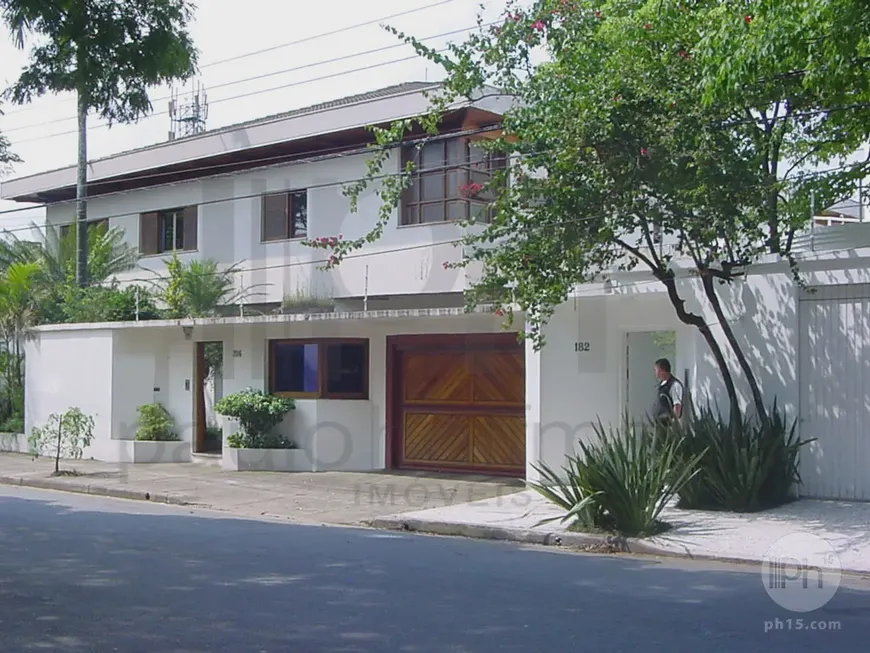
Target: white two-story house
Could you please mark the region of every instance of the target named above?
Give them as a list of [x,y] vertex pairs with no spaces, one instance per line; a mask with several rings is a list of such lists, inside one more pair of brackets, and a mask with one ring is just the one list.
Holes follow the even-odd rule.
[[[476,271],[443,266],[461,257],[459,219],[480,207],[461,190],[466,183],[485,181],[489,168],[476,141],[496,133],[508,100],[493,94],[473,103],[457,102],[444,117],[441,134],[418,153],[416,178],[379,238],[329,271],[320,269],[329,253],[302,245],[306,238],[356,238],[370,231],[383,204],[374,184],[364,192],[354,213],[343,189],[366,175],[371,135],[366,127],[426,113],[430,83],[401,85],[111,156],[90,163],[89,219],[120,227],[141,255],[139,268],[123,274],[124,282],[145,285],[166,275],[165,259],[175,251],[181,260],[210,259],[224,266],[239,265],[234,280],[244,299],[222,318],[46,325],[36,329],[26,348],[26,430],[75,405],[96,420],[95,439],[84,455],[108,461],[138,461],[135,420],[138,406],[159,401],[173,414],[181,440],[171,459],[182,461],[214,449],[214,400],[249,386],[296,399],[296,407],[279,428],[300,446],[304,469],[376,470],[397,468],[513,475],[534,480],[540,461],[558,469],[580,441],[593,439],[596,423],[617,425],[625,414],[641,419],[657,395],[652,363],[661,356],[669,358],[691,401],[724,403],[721,374],[698,330],[679,321],[662,283],[643,270],[610,273],[606,279],[581,286],[556,311],[545,330],[547,345],[539,352],[502,329],[503,318],[488,312],[465,313],[463,295]],[[767,256],[721,293],[726,319],[755,369],[765,398],[786,407],[802,438],[816,438],[801,457],[805,493],[819,498],[870,499],[867,385],[870,373],[861,353],[870,343],[864,324],[870,312],[870,228],[860,221],[811,232],[794,243],[807,291],[795,285],[788,262]],[[2,198],[47,204],[47,221],[60,226],[73,222],[76,169],[71,167],[3,182]],[[700,290],[690,262],[674,260],[681,297],[724,343],[720,321]],[[384,174],[397,173],[421,136],[409,133],[407,148],[395,148]],[[725,348],[746,406],[751,399],[731,352]],[[220,445],[233,426],[224,422]]]
[[[476,140],[494,135],[506,100],[488,96],[475,103],[459,102],[445,115],[441,134],[414,154],[423,132],[408,134],[408,147],[394,150],[384,174],[398,173],[408,156],[416,156],[417,176],[378,242],[352,254],[332,271],[321,268],[329,253],[303,244],[304,239],[325,237],[358,238],[372,229],[382,204],[373,182],[353,213],[344,187],[365,177],[372,138],[367,126],[425,114],[431,102],[423,93],[434,84],[408,83],[110,156],[89,163],[88,220],[120,227],[141,255],[138,268],[120,275],[121,281],[146,286],[166,276],[166,259],[175,251],[181,260],[210,259],[225,267],[237,264],[236,283],[243,297],[226,317],[177,321],[149,320],[116,323],[51,325],[39,328],[27,351],[26,429],[45,423],[49,415],[76,406],[96,419],[95,440],[85,455],[109,461],[130,460],[138,406],[160,401],[172,414],[182,439],[195,454],[205,450],[212,401],[249,386],[296,399],[296,408],[281,427],[307,453],[312,469],[434,468],[521,475],[525,473],[524,351],[514,334],[500,332],[501,319],[489,313],[465,313],[463,295],[473,271],[445,267],[460,257],[462,229],[456,222],[478,206],[460,187],[486,181],[490,164]],[[47,204],[47,221],[65,230],[74,220],[75,168],[70,167],[3,182],[2,198]],[[208,346],[223,352],[219,384],[204,384]]]

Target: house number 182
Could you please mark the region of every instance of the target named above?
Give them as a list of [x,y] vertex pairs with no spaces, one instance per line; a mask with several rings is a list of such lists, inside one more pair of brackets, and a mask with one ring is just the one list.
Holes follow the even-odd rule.
[[590,351],[590,342],[574,342],[574,348],[575,352],[586,352]]

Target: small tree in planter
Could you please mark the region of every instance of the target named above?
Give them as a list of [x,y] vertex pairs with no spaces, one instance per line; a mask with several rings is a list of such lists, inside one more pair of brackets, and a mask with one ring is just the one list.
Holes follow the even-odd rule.
[[54,455],[55,461],[54,475],[60,475],[59,462],[62,455],[69,458],[76,459],[81,458],[84,448],[90,445],[93,438],[94,423],[93,418],[85,414],[77,407],[73,407],[61,414],[54,413],[49,416],[47,424],[42,427],[34,427],[31,431],[28,441],[31,453],[36,457],[49,451]]
[[279,434],[273,433],[274,428],[282,421],[287,413],[295,409],[295,402],[291,399],[270,395],[261,391],[249,388],[224,397],[214,407],[218,414],[239,420],[240,424],[240,432],[229,437],[227,442],[231,448],[246,449],[293,449],[298,448],[295,443]]
[[161,442],[170,441],[178,441],[179,437],[174,430],[174,420],[165,407],[160,402],[139,406],[137,410],[139,415],[137,422],[136,440]]

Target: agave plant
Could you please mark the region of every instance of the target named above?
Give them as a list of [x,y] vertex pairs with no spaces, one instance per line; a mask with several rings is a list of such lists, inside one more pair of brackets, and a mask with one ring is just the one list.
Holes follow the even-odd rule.
[[797,420],[789,421],[775,400],[766,423],[743,416],[736,423],[708,407],[700,410],[688,429],[689,435],[684,441],[684,456],[703,448],[705,453],[700,460],[701,473],[681,492],[680,505],[685,508],[720,509],[736,512],[752,512],[780,505],[788,501],[793,487],[801,482],[799,471],[799,449],[814,440],[800,440],[796,434]]
[[578,527],[617,532],[626,536],[649,536],[661,531],[665,526],[660,519],[661,513],[685,485],[699,472],[698,463],[704,452],[688,458],[683,455],[684,447],[681,438],[670,431],[660,429],[651,421],[638,424],[626,415],[620,428],[605,428],[600,420],[594,428],[597,437],[590,443],[579,441],[580,455],[569,456],[563,475],[559,476],[543,465],[540,471],[548,484],[534,484],[532,488],[566,511],[564,516],[555,518],[564,520],[575,519]]

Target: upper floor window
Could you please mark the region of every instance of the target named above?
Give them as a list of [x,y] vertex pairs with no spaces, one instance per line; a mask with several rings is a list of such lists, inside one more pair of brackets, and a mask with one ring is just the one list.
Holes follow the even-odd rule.
[[198,206],[192,206],[184,207],[140,214],[140,252],[144,255],[150,255],[176,251],[191,251],[197,249],[198,222]]
[[[97,230],[104,233],[109,229],[109,220],[105,218],[103,219],[95,220],[87,222],[87,228],[89,233],[92,230]],[[74,224],[65,224],[60,226],[59,236],[61,240],[65,240],[69,237]]]
[[414,162],[414,173],[410,184],[403,196],[401,215],[401,225],[422,224],[472,219],[487,222],[491,219],[490,203],[496,198],[493,188],[484,188],[490,183],[495,172],[506,167],[506,158],[484,149],[473,141],[466,138],[456,138],[429,142],[419,149],[415,145],[405,149],[403,164],[410,160]]
[[265,195],[262,202],[261,241],[270,241],[303,238],[307,237],[307,190],[297,190]]

